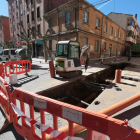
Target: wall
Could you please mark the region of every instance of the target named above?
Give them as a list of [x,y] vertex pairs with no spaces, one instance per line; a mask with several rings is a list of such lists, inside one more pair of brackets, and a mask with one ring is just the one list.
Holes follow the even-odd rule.
[[[126,34],[125,30],[120,27],[102,13],[96,9],[92,7],[90,7],[86,8],[87,4],[88,3],[83,2],[79,2],[79,3],[76,1],[64,7],[59,8],[57,13],[57,11],[56,10],[46,14],[45,19],[45,26],[47,30],[48,28],[48,22],[51,18],[52,20],[52,25],[53,27],[47,31],[49,35],[51,35],[56,36],[57,40],[64,40],[68,39],[76,41],[76,40],[80,42],[80,46],[83,47],[84,45],[84,38],[87,38],[88,42],[86,43],[91,45],[91,58],[107,57],[119,55],[123,55],[125,52],[125,42]],[[70,23],[71,24],[65,25],[65,16],[66,12],[71,12]],[[89,14],[89,20],[88,25],[84,23],[83,24],[84,14],[85,9]],[[96,18],[100,18],[100,27],[96,29]],[[96,53],[95,48],[95,44],[96,40],[99,41],[98,51]],[[104,33],[104,26],[106,22],[108,24],[108,28],[107,33]],[[111,25],[113,28],[113,35],[110,35],[110,29]],[[103,43],[106,42],[106,49],[104,52],[103,47]],[[59,14],[59,28],[57,25],[57,18]],[[54,41],[56,46],[57,41],[53,40],[52,36],[49,39]],[[119,39],[118,34],[120,30],[121,36]],[[115,38],[115,35],[115,29],[117,30],[117,34]],[[83,9],[80,7],[84,7]],[[123,35],[124,33],[124,37],[123,39]]]
[[4,40],[2,41],[5,42],[9,42],[10,40],[10,31],[9,22],[9,18],[4,16],[1,16],[0,19],[0,41]]

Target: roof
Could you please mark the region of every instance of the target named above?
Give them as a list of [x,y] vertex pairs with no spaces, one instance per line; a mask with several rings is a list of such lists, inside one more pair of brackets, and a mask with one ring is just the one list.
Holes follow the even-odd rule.
[[58,44],[69,44],[70,40],[66,41],[59,41]]
[[[106,16],[114,15],[112,14],[116,15],[120,15],[125,16],[129,19],[131,19],[132,18],[135,22],[137,25],[138,27],[139,25],[139,24],[137,20],[134,16],[130,14],[127,14],[119,13],[112,12],[110,13]],[[109,18],[110,18],[110,17],[109,16]]]
[[121,14],[125,15],[134,16],[130,14],[118,13],[112,12],[107,15],[114,13],[112,14]]

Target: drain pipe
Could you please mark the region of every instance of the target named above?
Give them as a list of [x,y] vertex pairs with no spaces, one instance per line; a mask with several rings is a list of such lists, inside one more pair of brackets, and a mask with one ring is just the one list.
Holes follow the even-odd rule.
[[[110,116],[118,112],[131,105],[140,100],[140,93],[138,94],[133,96],[118,103],[109,107],[98,112],[99,113],[100,113]],[[74,123],[73,126],[73,135],[74,135],[84,130],[86,130],[86,127],[84,127],[80,125]],[[69,126],[65,126],[61,128],[58,130],[64,132],[67,134],[69,133]],[[54,138],[50,137],[52,136],[46,135],[46,139],[49,140],[54,140]],[[91,113],[93,112],[92,110]]]

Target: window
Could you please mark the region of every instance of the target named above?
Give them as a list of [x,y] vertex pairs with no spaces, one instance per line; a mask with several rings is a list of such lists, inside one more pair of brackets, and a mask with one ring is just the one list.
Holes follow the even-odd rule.
[[34,11],[32,11],[32,21],[34,21]]
[[70,58],[79,58],[79,51],[80,47],[74,44],[72,45],[70,45]]
[[115,29],[115,37],[117,37],[117,29]]
[[52,50],[52,40],[49,40],[49,50]]
[[26,0],[26,5],[28,9],[29,7],[29,0]]
[[28,38],[30,35],[30,30],[28,28]]
[[41,17],[40,16],[40,7],[38,7],[37,10],[37,18]]
[[34,0],[31,0],[31,5],[32,5]]
[[66,24],[70,24],[70,12],[66,12]]
[[107,23],[105,23],[105,25],[104,32],[107,33]]
[[21,20],[20,25],[23,26],[23,21],[22,22]]
[[20,13],[22,16],[23,12],[22,9],[20,9]]
[[40,25],[37,25],[38,32],[40,33]]
[[106,49],[106,42],[104,42],[103,46],[103,50],[105,53]]
[[52,19],[50,19],[49,22],[49,29],[52,29]]
[[16,13],[17,18],[18,20],[18,13]]
[[98,18],[96,18],[96,27],[100,27],[100,19]]
[[58,56],[67,56],[68,52],[68,45],[63,45],[59,44],[57,49],[58,51],[59,52],[55,55]]
[[121,40],[124,40],[124,33],[123,35],[123,39]]
[[18,5],[17,0],[16,1],[16,6],[18,9]]
[[95,45],[95,51],[98,52],[99,45],[99,41],[96,40]]
[[84,11],[84,18],[83,23],[88,24],[89,13],[86,11]]
[[133,28],[135,24],[133,20],[129,20],[128,22],[128,26],[133,26]]
[[9,50],[5,50],[4,53],[4,55],[9,55]]
[[119,39],[121,36],[121,34],[119,30]]
[[86,38],[83,39],[84,43],[84,46],[88,44],[88,39]]
[[29,15],[27,15],[27,23],[29,23]]
[[113,27],[111,25],[110,30],[110,35],[113,35]]
[[11,50],[11,55],[16,55],[15,50]]

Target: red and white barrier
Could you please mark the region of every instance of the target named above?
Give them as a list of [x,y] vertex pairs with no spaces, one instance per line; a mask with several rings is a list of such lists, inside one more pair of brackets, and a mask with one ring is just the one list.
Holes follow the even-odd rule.
[[20,110],[11,102],[9,100],[4,94],[5,93],[0,92],[0,96],[2,96],[4,100],[5,99],[7,101],[9,101],[15,114],[19,115],[20,116],[36,127],[42,131],[43,132],[50,135],[55,138],[62,140],[70,140],[68,139],[75,140],[84,140],[81,138],[68,136],[66,133],[56,130],[52,129],[50,126],[46,125],[40,123],[35,120],[32,119],[28,117]]
[[31,68],[31,64],[30,60],[21,60],[19,61],[9,61],[6,63],[5,64],[5,74],[8,78],[10,76],[8,75],[14,74],[18,74],[16,75],[21,74],[28,72],[30,72]]
[[[4,112],[6,117],[10,124],[11,122],[12,124],[13,118],[12,109],[8,101],[6,100],[2,100],[4,99],[0,96],[0,106],[3,111]],[[4,96],[9,100],[11,100],[11,92],[9,86],[5,80],[1,77],[0,78],[0,93],[1,95],[1,91],[4,95],[2,96]]]

